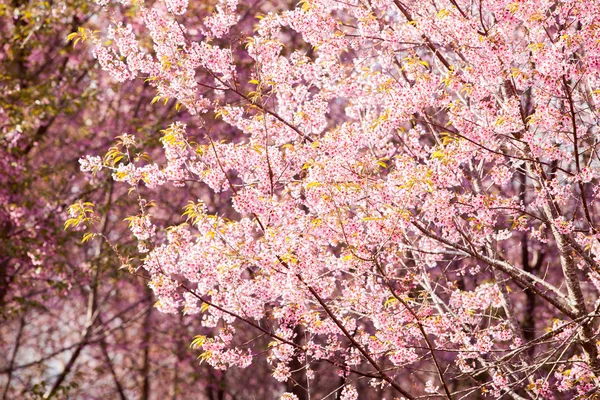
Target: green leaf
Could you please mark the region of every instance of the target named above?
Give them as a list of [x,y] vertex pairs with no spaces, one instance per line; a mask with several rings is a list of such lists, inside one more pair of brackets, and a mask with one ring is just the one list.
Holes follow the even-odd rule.
[[206,336],[202,335],[197,335],[191,343],[190,347],[193,348],[201,348],[202,346],[205,342],[207,338]]
[[96,233],[89,232],[83,235],[82,243],[84,243],[90,239],[94,238],[96,235]]

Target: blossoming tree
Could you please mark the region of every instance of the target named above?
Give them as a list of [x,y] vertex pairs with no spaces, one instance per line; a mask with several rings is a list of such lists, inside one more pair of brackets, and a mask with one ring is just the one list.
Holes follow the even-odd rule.
[[[598,223],[599,133],[596,103],[600,94],[600,5],[590,1],[429,0],[321,0],[244,2],[220,0],[210,13],[189,12],[187,0],[168,0],[152,3],[121,3],[129,15],[94,35],[83,30],[70,38],[93,40],[98,61],[118,81],[145,79],[156,91],[155,108],[174,103],[183,118],[160,131],[163,156],[125,133],[104,157],[81,160],[85,171],[109,170],[138,200],[140,212],[127,218],[140,253],[139,264],[122,256],[123,266],[148,273],[159,311],[199,316],[204,326],[218,328],[216,335],[196,337],[192,346],[203,349],[200,358],[216,368],[246,367],[259,357],[267,357],[276,379],[295,383],[282,399],[295,399],[315,390],[315,370],[324,365],[339,370],[341,399],[355,399],[363,382],[401,398],[474,398],[480,396],[523,398],[587,398],[599,389],[600,366],[597,347],[600,238]],[[81,204],[71,207],[70,225],[88,225],[91,236],[99,234],[93,211]],[[268,347],[240,338],[240,326],[270,340]],[[175,218],[170,205],[184,200],[190,203]],[[210,204],[216,198],[231,206],[217,209]],[[195,187],[212,192],[193,197]],[[167,189],[170,198],[157,201]]]
[[[88,47],[70,44],[66,37],[82,23],[92,30],[110,17],[100,6],[90,1],[55,0],[51,2],[15,1],[0,3],[0,132],[0,355],[0,399],[118,398],[122,399],[181,398],[183,393],[196,393],[210,399],[236,396],[243,389],[249,389],[258,397],[267,397],[281,383],[260,379],[270,374],[266,361],[255,370],[220,371],[198,366],[195,353],[188,351],[190,338],[203,329],[194,317],[161,314],[154,310],[152,296],[143,279],[116,268],[118,261],[110,247],[97,238],[87,237],[83,244],[80,232],[63,229],[68,205],[81,197],[94,202],[102,217],[97,226],[114,240],[127,234],[127,226],[119,222],[136,209],[136,200],[127,196],[127,188],[113,184],[111,174],[102,172],[94,176],[78,174],[81,152],[96,154],[110,145],[116,130],[153,132],[156,127],[172,122],[177,110],[167,107],[157,114],[150,103],[154,93],[142,80],[117,83],[99,69]],[[121,240],[118,247],[121,254],[137,247],[131,240]],[[185,203],[172,205],[179,210]]]

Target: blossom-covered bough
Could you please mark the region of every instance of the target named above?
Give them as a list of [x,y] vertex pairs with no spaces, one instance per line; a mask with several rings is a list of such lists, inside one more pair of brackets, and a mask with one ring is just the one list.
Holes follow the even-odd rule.
[[[127,131],[139,133],[170,124],[176,114],[175,106],[156,111],[151,103],[155,91],[141,80],[119,83],[99,69],[89,47],[78,43],[91,31],[108,23],[111,17],[102,7],[89,0],[55,0],[48,2],[14,0],[0,3],[0,232],[0,399],[118,398],[123,399],[175,398],[182,393],[192,393],[214,398],[233,396],[241,389],[234,382],[240,382],[258,398],[266,398],[280,382],[260,378],[269,377],[270,369],[265,361],[251,370],[223,371],[198,366],[195,353],[188,350],[191,338],[201,330],[200,321],[191,316],[162,314],[153,308],[154,298],[142,279],[116,267],[118,261],[110,247],[93,235],[82,235],[77,229],[63,230],[69,204],[83,197],[87,200],[70,209],[75,213],[82,211],[91,217],[91,210],[102,215],[96,222],[98,231],[115,241],[128,235],[127,225],[120,222],[137,209],[136,198],[127,195],[128,187],[114,183],[108,169],[93,175],[78,173],[82,152],[90,155],[81,161],[84,168],[92,168],[99,160],[96,155],[110,146],[117,132]],[[119,241],[119,253],[127,253],[136,249],[138,244],[129,239]],[[172,204],[178,214],[187,201]]]
[[[599,389],[600,363],[597,346],[600,237],[597,200],[600,169],[597,103],[600,93],[600,5],[587,1],[479,1],[322,0],[241,2],[221,0],[208,18],[187,11],[187,0],[167,2],[124,4],[136,25],[118,22],[94,36],[96,57],[116,80],[144,79],[156,89],[155,108],[172,102],[185,118],[161,131],[164,158],[151,149],[141,149],[133,136],[125,134],[104,159],[87,158],[82,165],[88,170],[111,169],[115,180],[128,184],[141,209],[128,220],[161,312],[197,314],[206,327],[217,327],[219,334],[197,337],[192,344],[203,350],[201,358],[216,368],[247,367],[258,357],[268,357],[275,378],[283,382],[304,371],[295,391],[282,396],[288,400],[311,392],[315,368],[325,364],[339,369],[341,399],[357,398],[356,386],[368,381],[377,390],[385,388],[404,398],[589,398]],[[167,204],[152,201],[167,187],[171,197],[190,201],[181,218],[173,218]],[[231,203],[232,209],[208,209],[205,198],[193,198],[191,188],[204,188]],[[267,349],[236,339],[241,325],[272,339]],[[84,223],[85,214],[74,212],[72,224]]]

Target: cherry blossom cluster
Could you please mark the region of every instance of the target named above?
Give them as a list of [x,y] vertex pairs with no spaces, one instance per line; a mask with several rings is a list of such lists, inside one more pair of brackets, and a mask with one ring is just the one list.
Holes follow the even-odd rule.
[[[150,199],[167,184],[181,189],[181,197],[197,184],[232,204],[229,214],[210,212],[203,201],[191,196],[181,218],[164,220],[165,211],[143,209],[129,220],[144,256],[142,263],[162,311],[198,314],[205,326],[221,328],[203,343],[201,358],[217,368],[248,365],[265,351],[237,341],[233,325],[240,322],[272,339],[267,358],[278,381],[292,380],[293,365],[301,365],[309,382],[312,364],[328,363],[346,376],[369,378],[373,387],[390,387],[407,399],[426,393],[449,398],[475,393],[518,398],[553,398],[553,390],[583,395],[597,389],[600,372],[597,344],[598,221],[599,131],[597,116],[600,45],[600,6],[581,0],[560,2],[372,1],[304,0],[288,9],[272,2],[254,8],[235,1],[218,1],[212,14],[187,24],[186,1],[167,1],[133,10],[147,30],[138,32],[117,22],[107,33],[115,41],[107,48],[97,39],[96,56],[117,81],[143,76],[156,90],[156,104],[174,102],[191,118],[162,130],[163,159],[153,160],[105,157],[103,167]],[[254,30],[244,30],[235,23],[249,12],[257,18]],[[97,157],[81,159],[84,172],[101,168]],[[340,393],[342,399],[357,399],[357,391],[349,382]],[[422,372],[410,384],[400,379],[411,367]],[[241,132],[241,140],[232,141],[226,132]],[[285,392],[281,399],[293,399],[297,395]]]

